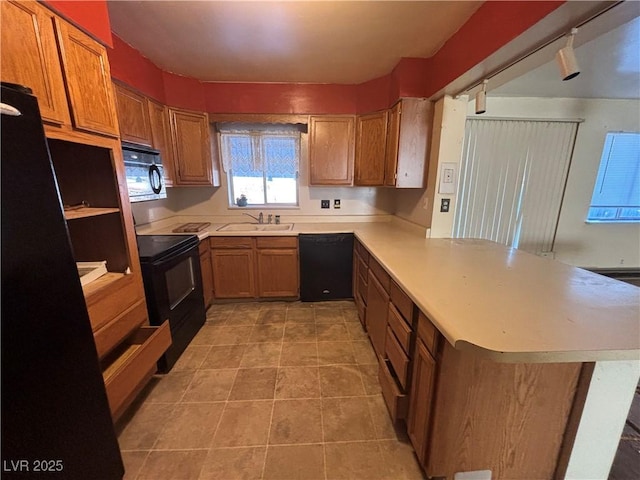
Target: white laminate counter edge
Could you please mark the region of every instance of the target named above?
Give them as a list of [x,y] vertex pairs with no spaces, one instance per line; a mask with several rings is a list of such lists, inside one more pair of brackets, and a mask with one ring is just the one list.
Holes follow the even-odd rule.
[[[394,231],[376,229],[356,230],[356,236],[419,308],[454,347],[498,362],[513,363],[538,363],[635,360],[640,359],[640,289],[576,268],[483,240],[441,239],[421,239]],[[542,295],[541,301],[535,298],[538,289]],[[536,307],[541,311],[540,317],[535,315]],[[610,312],[612,319],[605,318]]]

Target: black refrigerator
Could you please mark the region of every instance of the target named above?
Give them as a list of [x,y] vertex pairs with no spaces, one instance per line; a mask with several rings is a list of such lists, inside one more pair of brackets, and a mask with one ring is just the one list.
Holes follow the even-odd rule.
[[124,470],[112,421],[88,315],[70,241],[58,188],[36,99],[25,88],[3,83],[1,89],[2,114],[1,119],[1,277],[1,428],[2,478],[122,479]]

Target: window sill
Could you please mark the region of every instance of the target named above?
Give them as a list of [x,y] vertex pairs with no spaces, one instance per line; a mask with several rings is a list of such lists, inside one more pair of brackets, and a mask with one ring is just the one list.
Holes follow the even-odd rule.
[[242,207],[235,205],[230,205],[226,208],[229,210],[242,211],[250,210],[254,211],[267,210],[300,210],[300,206],[294,205],[286,205],[268,204],[266,205],[254,205]]
[[640,220],[590,220],[588,219],[584,221],[587,224],[640,224]]

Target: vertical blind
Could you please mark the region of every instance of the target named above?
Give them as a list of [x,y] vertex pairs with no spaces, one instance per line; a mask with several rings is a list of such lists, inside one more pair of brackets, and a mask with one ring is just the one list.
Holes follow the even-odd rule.
[[458,205],[456,212],[453,236],[459,238],[483,238],[538,254],[551,251],[577,129],[578,122],[517,120],[467,119],[465,141],[461,166]]

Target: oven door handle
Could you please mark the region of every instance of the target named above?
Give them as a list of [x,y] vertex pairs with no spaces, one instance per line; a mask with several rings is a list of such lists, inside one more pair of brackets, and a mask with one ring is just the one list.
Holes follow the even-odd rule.
[[164,265],[174,261],[180,257],[187,257],[191,256],[195,253],[197,256],[198,248],[198,243],[194,244],[189,244],[173,252],[169,255],[161,258],[152,263],[153,267],[161,267]]

